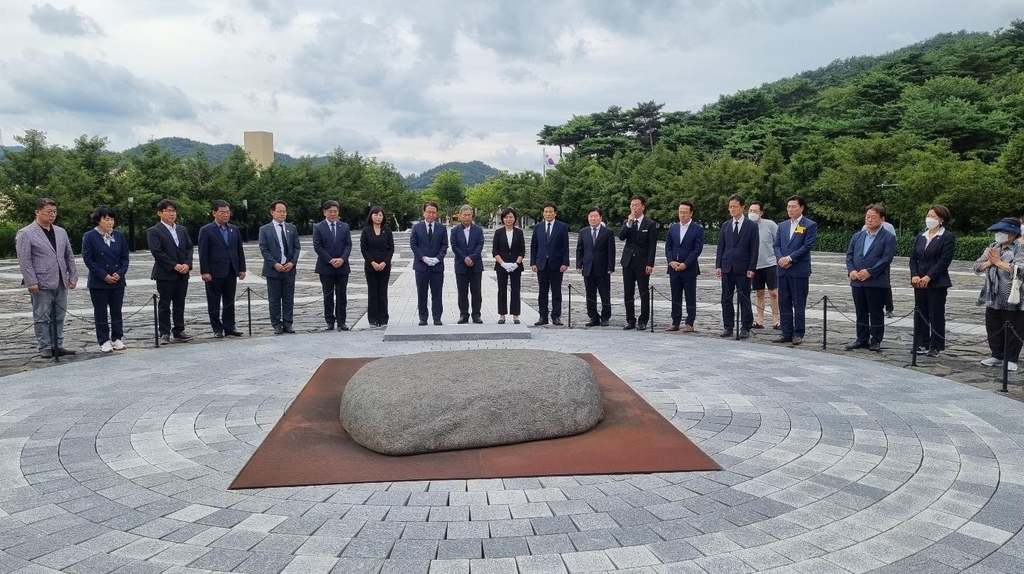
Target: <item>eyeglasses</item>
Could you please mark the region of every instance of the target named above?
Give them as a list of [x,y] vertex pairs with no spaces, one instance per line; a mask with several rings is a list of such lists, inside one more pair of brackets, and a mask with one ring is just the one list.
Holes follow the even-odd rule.
[[44,209],[39,212],[49,215],[56,215],[57,213],[57,209]]

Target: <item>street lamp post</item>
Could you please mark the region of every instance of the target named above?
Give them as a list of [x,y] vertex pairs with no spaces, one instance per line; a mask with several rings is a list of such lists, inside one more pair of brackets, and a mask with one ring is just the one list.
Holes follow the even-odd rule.
[[248,242],[248,203],[247,199],[243,199],[242,201],[243,213],[242,211],[243,233],[243,242]]
[[126,198],[129,210],[129,247],[131,252],[136,252],[136,239],[134,211],[134,197],[130,196]]

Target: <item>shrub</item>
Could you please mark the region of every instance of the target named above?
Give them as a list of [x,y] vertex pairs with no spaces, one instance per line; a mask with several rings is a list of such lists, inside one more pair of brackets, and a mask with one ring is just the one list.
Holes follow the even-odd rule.
[[16,257],[16,252],[15,239],[17,232],[24,225],[20,225],[10,222],[0,222],[0,258],[12,258]]

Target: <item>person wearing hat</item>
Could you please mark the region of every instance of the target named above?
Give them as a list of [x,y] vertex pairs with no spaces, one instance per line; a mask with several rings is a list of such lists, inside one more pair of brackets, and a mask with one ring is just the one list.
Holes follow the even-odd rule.
[[994,241],[975,262],[974,269],[978,275],[983,275],[985,279],[977,304],[986,308],[985,320],[987,337],[992,356],[981,361],[983,365],[995,367],[1003,365],[1005,360],[1008,371],[1016,371],[1024,335],[1024,313],[1018,298],[1016,303],[1009,302],[1015,271],[1019,279],[1024,277],[1024,245],[1015,241],[1021,233],[1019,220],[1012,218],[1003,218],[987,229],[994,233]]

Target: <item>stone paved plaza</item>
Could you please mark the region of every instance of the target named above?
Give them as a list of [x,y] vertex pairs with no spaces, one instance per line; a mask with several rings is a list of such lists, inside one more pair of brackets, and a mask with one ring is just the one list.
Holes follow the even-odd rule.
[[[966,264],[958,261],[957,289],[951,295],[951,334],[964,343],[918,370],[900,367],[909,329],[896,319],[887,334],[887,353],[820,352],[820,340],[798,348],[767,344],[768,332],[746,342],[715,338],[713,277],[702,281],[698,336],[603,329],[529,328],[530,339],[451,341],[442,335],[456,331],[451,275],[446,281],[446,323],[436,340],[383,342],[385,331],[364,326],[346,333],[318,331],[315,292],[305,285],[304,333],[147,347],[141,335],[128,352],[100,357],[85,327],[76,335],[84,353],[60,364],[28,358],[0,380],[0,572],[270,572],[407,573],[744,572],[1020,572],[1024,565],[1024,404],[991,390],[995,372],[976,365],[983,352]],[[720,472],[409,482],[230,491],[227,487],[323,359],[479,348],[524,348],[593,353],[724,467]],[[410,274],[394,273],[392,322],[402,327],[412,321]],[[815,269],[815,292],[835,293],[838,308],[848,302],[841,281],[827,282],[837,257],[822,254]],[[7,266],[1,313],[5,334],[24,322]],[[199,335],[202,323],[201,285],[193,284],[190,295],[192,330]],[[852,325],[830,315],[831,350],[843,343]],[[484,277],[485,320],[493,321],[493,279]],[[353,276],[350,323],[358,317],[360,280]],[[31,346],[31,336],[5,338],[2,349]],[[942,368],[954,378],[983,380],[966,384],[924,372]],[[907,310],[909,296],[897,289],[897,312]],[[88,309],[83,289],[70,306]],[[531,324],[537,314],[526,308],[523,319]],[[484,374],[490,365],[465,365]]]

